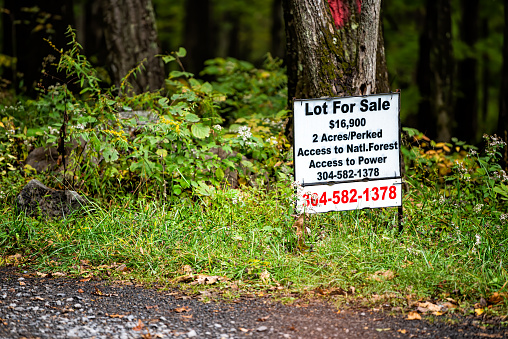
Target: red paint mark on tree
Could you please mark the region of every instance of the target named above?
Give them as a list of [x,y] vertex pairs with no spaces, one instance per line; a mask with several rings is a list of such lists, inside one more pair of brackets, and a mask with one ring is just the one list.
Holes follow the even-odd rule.
[[345,0],[328,0],[332,16],[334,20],[336,27],[343,27],[348,18],[350,14],[349,9],[347,5],[344,1]]
[[[345,0],[328,0],[332,16],[334,20],[336,27],[342,27],[346,23],[350,16],[350,11],[347,4]],[[358,13],[361,13],[361,6],[363,0],[356,0],[356,5]]]

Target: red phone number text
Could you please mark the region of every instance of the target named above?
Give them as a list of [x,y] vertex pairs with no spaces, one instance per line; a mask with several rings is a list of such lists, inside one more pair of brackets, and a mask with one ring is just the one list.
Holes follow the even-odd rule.
[[320,203],[325,205],[328,203],[339,204],[354,203],[358,202],[358,199],[363,199],[366,201],[372,200],[373,201],[389,199],[397,199],[397,191],[395,186],[384,186],[380,187],[366,188],[359,196],[356,189],[337,191],[333,191],[332,197],[327,197],[327,191],[323,192],[320,197],[317,193],[307,193],[302,196],[306,201],[306,206],[313,205],[311,206],[316,206]]

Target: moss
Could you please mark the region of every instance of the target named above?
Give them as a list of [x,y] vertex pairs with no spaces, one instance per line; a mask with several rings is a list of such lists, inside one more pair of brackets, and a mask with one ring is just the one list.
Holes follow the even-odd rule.
[[[347,61],[349,58],[344,44],[347,40],[352,39],[346,27],[342,32],[335,31],[333,34],[324,26],[321,31],[322,40],[320,42],[320,50],[321,54],[320,59],[319,77],[323,80],[320,90],[320,95],[329,96],[333,96],[337,95],[336,91],[348,94],[352,94],[352,90],[351,85],[353,73],[356,65],[356,57],[354,61]],[[336,60],[329,60],[334,57]]]

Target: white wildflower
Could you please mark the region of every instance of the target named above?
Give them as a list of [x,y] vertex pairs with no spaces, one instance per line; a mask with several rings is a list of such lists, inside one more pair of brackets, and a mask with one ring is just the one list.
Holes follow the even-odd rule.
[[480,213],[484,205],[482,204],[477,204],[473,209],[475,213],[478,213],[476,214]]
[[250,138],[252,137],[252,135],[250,127],[246,126],[241,126],[238,131],[239,136],[245,141]]
[[277,138],[274,136],[273,136],[269,138],[268,137],[267,142],[271,145],[277,145],[278,143]]
[[218,125],[214,125],[213,128],[218,131],[221,131],[222,130],[222,126],[217,124]]
[[475,245],[480,245],[481,243],[481,236],[477,234],[475,235],[476,239]]
[[508,219],[508,214],[504,213],[506,214],[502,214],[500,217],[500,220],[502,224],[505,224]]

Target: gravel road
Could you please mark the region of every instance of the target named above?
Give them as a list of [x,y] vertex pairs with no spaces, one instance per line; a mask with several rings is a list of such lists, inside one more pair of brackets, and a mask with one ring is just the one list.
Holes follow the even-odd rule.
[[149,289],[129,283],[116,284],[104,281],[83,281],[65,278],[41,278],[12,267],[0,267],[0,338],[240,338],[244,337],[265,338],[414,338],[508,338],[508,329],[480,327],[474,318],[460,320],[458,325],[405,320],[401,317],[392,317],[365,310],[339,310],[324,302],[309,302],[284,305],[267,298],[245,296],[231,301],[210,302],[206,293],[190,296],[178,290],[164,291]]

